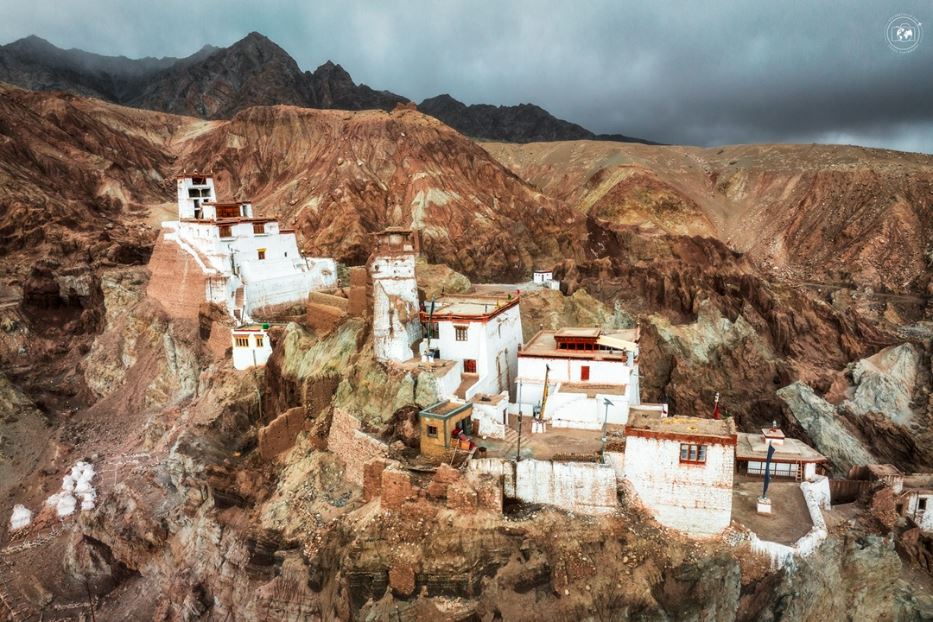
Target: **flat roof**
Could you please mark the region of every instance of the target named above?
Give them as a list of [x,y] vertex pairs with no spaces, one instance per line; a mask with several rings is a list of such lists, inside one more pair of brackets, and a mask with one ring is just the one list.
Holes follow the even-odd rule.
[[565,393],[581,393],[586,394],[591,398],[598,394],[616,395],[621,396],[627,393],[627,384],[602,384],[579,382],[561,382],[559,386],[558,392]]
[[[775,451],[772,460],[776,462],[790,462],[794,463],[803,462],[826,462],[827,458],[814,449],[798,439],[786,437],[781,445],[774,445]],[[768,446],[762,434],[738,432],[737,436],[736,451],[736,460],[766,461]]]
[[732,445],[736,444],[736,435],[734,422],[730,419],[724,419],[720,420],[707,418],[682,416],[660,417],[653,413],[637,412],[631,414],[625,428],[625,436],[638,436],[671,440],[704,441]]
[[556,337],[590,338],[598,338],[602,336],[616,337],[626,341],[637,342],[640,332],[638,328],[628,329],[603,330],[595,327],[567,327],[557,330],[542,330],[535,334],[518,352],[518,357],[569,358],[595,360],[627,360],[627,355],[624,351],[604,350],[580,350],[558,349]]
[[501,394],[490,394],[478,393],[473,396],[472,401],[475,403],[490,404],[495,405],[500,403],[507,398],[506,396]]
[[451,400],[444,400],[431,405],[419,412],[421,416],[439,419],[446,419],[469,408],[472,408],[472,403],[468,402],[465,403],[455,402]]
[[[433,321],[471,320],[488,319],[518,304],[521,297],[517,292],[504,292],[480,293],[473,293],[458,295],[446,295],[434,301]],[[426,310],[421,313],[425,320],[430,314],[430,303],[426,303]]]
[[596,338],[602,333],[601,329],[597,327],[565,327],[560,329],[559,329],[554,333],[555,337],[587,337]]

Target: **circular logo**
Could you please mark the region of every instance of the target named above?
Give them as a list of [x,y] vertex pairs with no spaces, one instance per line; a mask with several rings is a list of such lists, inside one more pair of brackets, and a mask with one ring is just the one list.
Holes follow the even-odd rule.
[[891,18],[887,24],[886,31],[886,37],[889,47],[896,52],[901,53],[909,53],[916,49],[919,45],[922,38],[922,26],[921,22],[911,15],[905,14],[897,14]]

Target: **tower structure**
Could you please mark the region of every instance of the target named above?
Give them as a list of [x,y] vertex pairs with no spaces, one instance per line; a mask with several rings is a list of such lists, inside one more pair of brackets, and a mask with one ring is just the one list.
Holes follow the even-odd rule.
[[411,230],[398,227],[391,227],[374,235],[375,247],[368,266],[373,288],[373,319],[374,357],[380,361],[405,361],[417,356],[412,346],[422,337],[419,315],[419,302],[417,284],[415,276],[415,261],[418,251],[417,240]]

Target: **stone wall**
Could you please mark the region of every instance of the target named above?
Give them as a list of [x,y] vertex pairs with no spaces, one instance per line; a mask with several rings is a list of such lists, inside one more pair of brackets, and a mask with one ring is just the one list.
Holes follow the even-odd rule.
[[371,436],[361,431],[361,425],[359,420],[343,409],[335,407],[327,444],[328,448],[345,466],[344,477],[353,484],[362,487],[364,482],[364,465],[373,458],[387,456],[388,448],[386,444]]
[[624,459],[625,477],[649,512],[663,525],[694,535],[705,536],[718,534],[730,525],[731,518],[734,465],[734,446],[708,443],[706,464],[681,464],[679,460],[680,441],[650,438],[629,435],[626,440]]

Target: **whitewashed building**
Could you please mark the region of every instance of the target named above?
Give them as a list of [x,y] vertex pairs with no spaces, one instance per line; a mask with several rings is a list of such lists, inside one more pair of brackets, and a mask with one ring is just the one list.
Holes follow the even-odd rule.
[[232,355],[234,367],[239,370],[265,365],[273,350],[269,336],[266,330],[260,326],[245,326],[231,330]]
[[415,357],[414,346],[422,336],[419,314],[419,299],[415,271],[415,262],[418,252],[417,241],[410,230],[392,227],[374,235],[375,245],[368,267],[373,286],[373,323],[374,355],[377,360],[403,362]]
[[736,432],[733,421],[690,417],[659,417],[655,413],[633,413],[625,429],[624,477],[644,505],[662,525],[696,536],[711,536],[722,532],[731,522],[732,501],[735,461]]
[[761,433],[738,433],[735,453],[738,473],[753,476],[764,476],[769,446],[774,446],[775,450],[771,460],[770,473],[773,477],[813,481],[828,459],[817,451],[798,439],[787,438],[777,426],[762,429]]
[[276,219],[255,217],[251,202],[217,202],[213,179],[210,175],[186,174],[177,178],[178,221],[163,222],[165,241],[176,244],[193,258],[205,276],[204,300],[224,305],[233,316],[243,324],[249,321],[251,311],[263,307],[306,300],[311,291],[336,286],[336,264],[332,258],[304,258],[299,251],[295,231],[281,227]]
[[639,386],[638,347],[639,329],[603,330],[598,328],[576,327],[557,330],[541,330],[518,353],[518,366],[519,402],[532,406],[541,404],[547,376],[548,394],[542,415],[544,421],[555,427],[590,429],[599,429],[604,424],[625,424],[628,419],[630,407],[641,403]]
[[517,372],[517,355],[522,342],[522,333],[518,293],[498,292],[493,293],[484,292],[458,295],[448,295],[433,301],[433,313],[430,308],[421,312],[422,321],[430,324],[430,338],[421,343],[425,354],[430,347],[436,358],[459,361],[462,380],[457,392],[460,399],[469,399],[477,393],[495,394],[512,390]]
[[557,290],[561,287],[559,281],[554,280],[552,270],[541,268],[533,270],[533,281],[535,284]]
[[473,411],[472,419],[477,423],[476,434],[482,438],[505,439],[508,425],[508,413],[509,395],[506,390],[496,395],[477,394],[472,397]]

